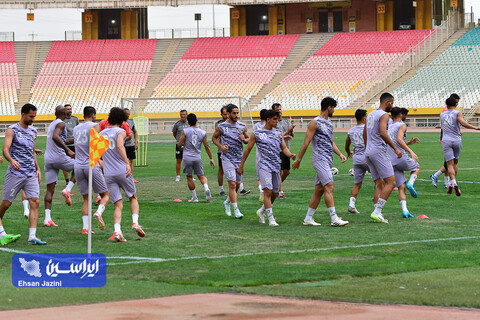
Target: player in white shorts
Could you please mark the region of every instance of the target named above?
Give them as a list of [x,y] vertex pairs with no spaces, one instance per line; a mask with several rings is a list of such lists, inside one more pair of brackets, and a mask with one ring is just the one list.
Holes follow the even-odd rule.
[[[73,143],[73,139],[67,139],[67,132],[65,124],[63,121],[65,118],[65,107],[60,105],[56,107],[55,111],[56,119],[49,126],[47,130],[47,138],[46,149],[44,159],[44,169],[47,188],[44,200],[45,204],[45,213],[44,226],[51,226],[55,227],[57,226],[53,221],[51,217],[51,211],[52,201],[58,177],[59,169],[71,173],[74,169],[74,161],[75,153],[66,146]],[[65,198],[66,203],[70,206],[72,203],[70,196],[70,194],[75,182],[75,177],[73,172],[71,178],[66,188],[62,190],[62,194]]]
[[193,112],[187,115],[187,120],[189,127],[183,129],[177,146],[183,150],[183,171],[186,175],[187,179],[187,184],[192,194],[192,198],[188,201],[193,203],[198,202],[198,200],[195,189],[195,184],[193,180],[193,173],[195,173],[204,187],[205,195],[208,203],[212,199],[211,192],[208,186],[208,181],[204,174],[203,166],[201,156],[201,147],[203,143],[210,160],[210,165],[215,169],[215,165],[210,147],[207,141],[205,131],[197,127],[197,117]]
[[333,153],[338,154],[343,164],[347,158],[343,155],[334,142],[333,137],[333,124],[329,119],[333,114],[337,103],[332,97],[325,97],[321,103],[321,114],[309,122],[304,142],[301,148],[297,159],[292,166],[294,170],[299,169],[300,164],[310,142],[312,142],[313,155],[312,160],[313,166],[316,172],[315,189],[310,201],[306,216],[303,222],[304,226],[320,226],[320,224],[314,221],[313,216],[318,206],[323,195],[331,218],[331,227],[344,226],[350,223],[337,216],[333,196],[334,184],[331,170],[333,161]]
[[[84,122],[76,126],[73,131],[76,152],[75,163],[75,172],[79,191],[83,198],[82,215],[83,226],[82,230],[82,234],[88,234],[88,201],[89,185],[88,181],[89,175],[89,153],[90,131],[91,128],[98,132],[99,130],[99,125],[95,123],[96,117],[96,111],[94,107],[88,106],[83,109],[84,118]],[[109,195],[103,174],[98,163],[92,170],[92,182],[93,192],[99,194],[101,198],[97,210],[93,216],[97,222],[100,229],[104,231],[105,227],[102,216],[109,199]]]

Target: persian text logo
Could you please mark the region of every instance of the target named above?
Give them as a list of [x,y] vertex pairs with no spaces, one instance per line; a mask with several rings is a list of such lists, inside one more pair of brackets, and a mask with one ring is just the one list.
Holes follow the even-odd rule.
[[103,287],[106,283],[106,257],[102,254],[15,254],[12,258],[12,282],[14,286],[19,287]]

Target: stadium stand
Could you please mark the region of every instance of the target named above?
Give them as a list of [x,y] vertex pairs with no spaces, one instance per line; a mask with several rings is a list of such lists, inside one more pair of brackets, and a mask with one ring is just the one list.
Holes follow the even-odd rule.
[[[160,82],[153,92],[154,98],[206,97],[228,97],[239,96],[248,99],[257,94],[264,85],[270,82],[274,75],[279,70],[297,39],[299,35],[282,35],[278,36],[251,36],[224,38],[200,38],[195,41],[172,70]],[[193,111],[217,111],[219,102],[214,106],[204,100],[189,100],[183,107]],[[145,111],[150,113],[154,110],[157,112],[176,111],[180,110],[171,110],[171,105],[166,101],[150,101]]]
[[404,53],[431,34],[432,30],[406,30],[404,31],[342,33],[337,34],[303,64],[283,80],[279,86],[266,95],[259,105],[255,107],[256,111],[269,106],[276,101],[289,109],[300,110],[316,108],[325,96],[331,96],[338,100],[338,108],[345,108],[356,98],[349,94],[358,86],[363,83],[373,86],[379,79],[380,73],[384,66],[396,59],[403,59]]
[[17,91],[20,87],[19,82],[13,42],[0,42],[0,113],[3,115],[11,115],[15,114],[14,103],[18,100],[17,95]]
[[480,74],[480,66],[477,61],[480,61],[480,28],[477,27],[472,29],[459,39],[451,46],[436,58],[428,65],[418,70],[416,74],[407,81],[397,88],[394,92],[397,104],[409,108],[434,108],[442,107],[446,98],[453,92],[458,93],[461,97],[461,103],[464,107],[469,108],[473,106],[478,102],[480,95],[480,88],[478,85],[478,81]]
[[151,66],[156,43],[156,39],[135,39],[133,40],[97,40],[75,41],[57,41],[53,42],[47,57],[31,91],[32,95],[30,102],[36,105],[39,109],[39,114],[50,114],[52,106],[69,103],[72,107],[74,113],[81,113],[85,105],[95,105],[98,113],[107,113],[112,106],[119,106],[121,97],[138,97],[141,91],[146,85]]

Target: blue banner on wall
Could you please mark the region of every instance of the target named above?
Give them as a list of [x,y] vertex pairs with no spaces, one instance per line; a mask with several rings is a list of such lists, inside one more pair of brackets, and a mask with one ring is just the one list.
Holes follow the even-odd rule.
[[12,282],[14,286],[19,287],[103,287],[106,283],[107,264],[105,254],[57,254],[51,253],[45,254],[17,253],[12,258]]

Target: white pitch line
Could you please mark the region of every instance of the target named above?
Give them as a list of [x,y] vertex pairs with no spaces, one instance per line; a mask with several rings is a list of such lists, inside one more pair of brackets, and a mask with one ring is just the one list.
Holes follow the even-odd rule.
[[21,251],[12,249],[4,248],[0,247],[0,251],[2,251],[12,253],[29,253],[27,252]]
[[[463,181],[457,180],[458,183],[471,184],[480,184],[480,182],[476,181]],[[426,181],[431,182],[431,179],[417,179],[419,178],[415,179],[421,181]]]
[[402,245],[406,244],[425,243],[445,241],[450,241],[474,239],[480,239],[480,236],[472,236],[466,237],[445,238],[435,239],[417,240],[398,242],[378,243],[347,246],[340,246],[324,248],[317,248],[297,250],[281,251],[250,253],[246,253],[230,255],[208,256],[195,256],[175,258],[160,258],[138,257],[127,257],[123,256],[113,257],[107,257],[107,259],[118,259],[137,260],[133,261],[116,263],[108,263],[108,266],[146,263],[172,262],[188,260],[209,259],[219,259],[240,257],[261,255],[284,254],[290,254],[327,251],[345,249],[367,248],[371,247],[384,246]]

